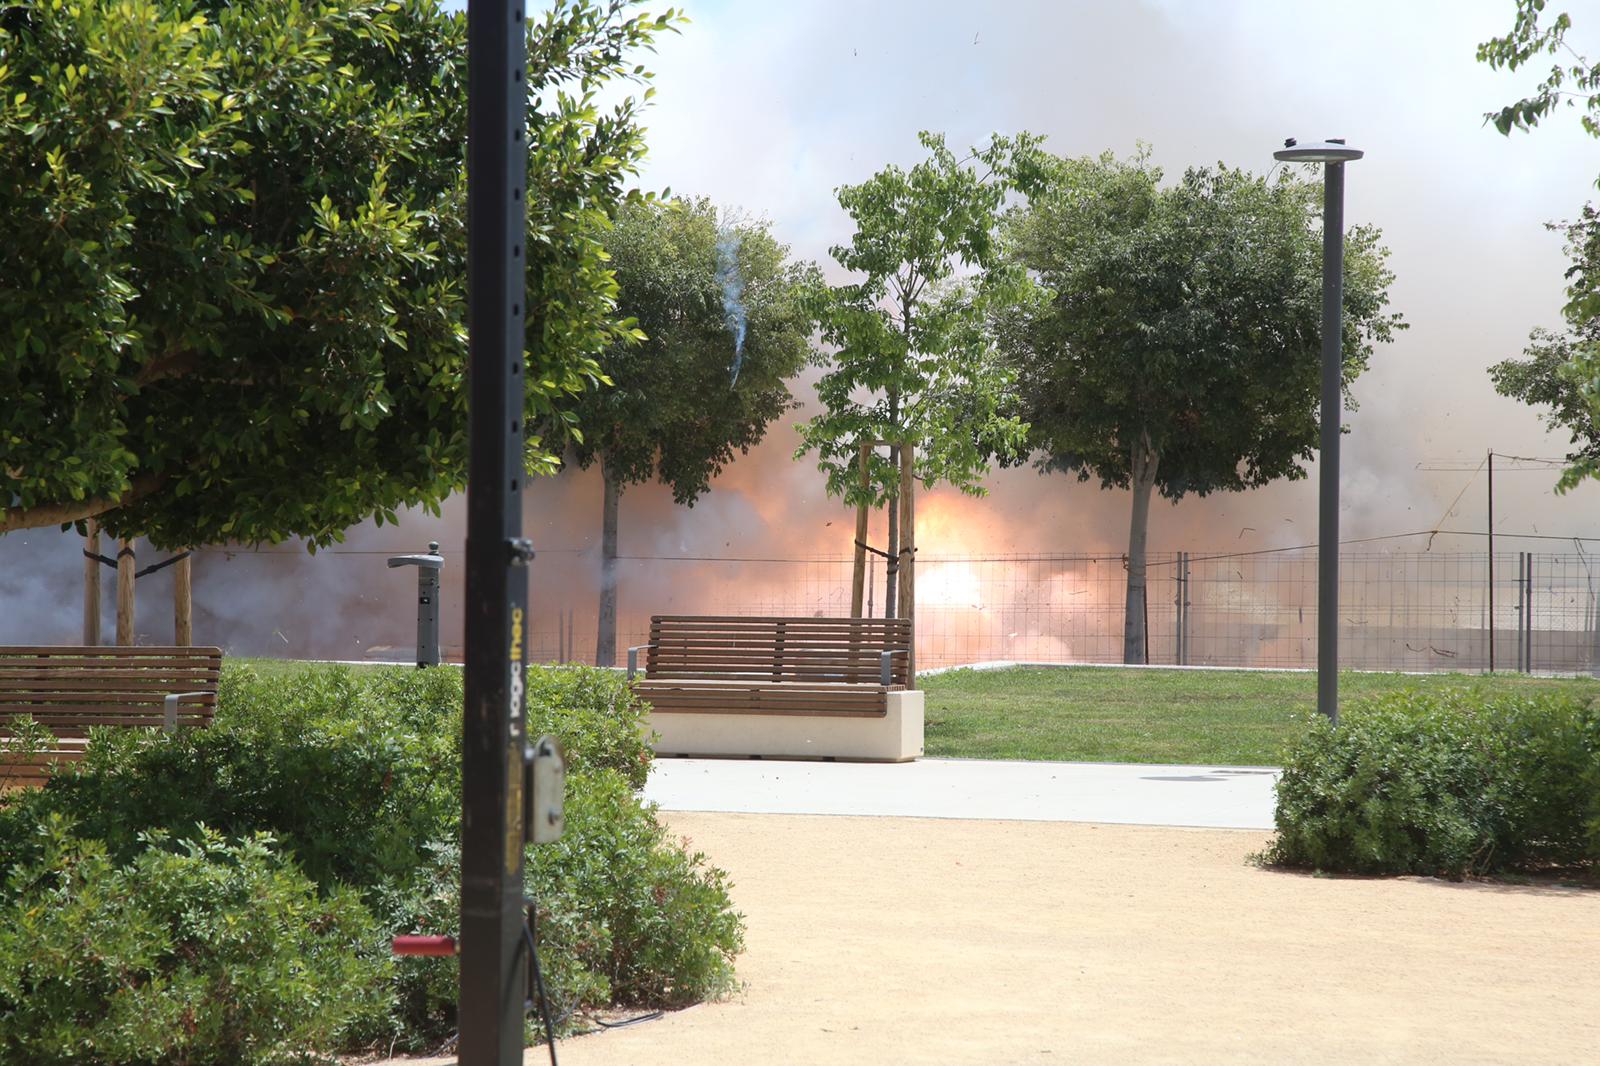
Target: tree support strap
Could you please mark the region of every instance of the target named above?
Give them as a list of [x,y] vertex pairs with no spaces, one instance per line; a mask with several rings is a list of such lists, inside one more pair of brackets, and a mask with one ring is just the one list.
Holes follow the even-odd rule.
[[855,540],[854,545],[870,553],[888,560],[893,558],[892,554],[884,550],[875,547],[860,540]]
[[[186,550],[165,560],[136,571],[134,575],[136,579],[158,571],[190,557],[193,552]],[[124,547],[119,551],[116,559],[84,549],[82,553],[86,558],[98,561],[111,568],[116,568],[121,557],[134,555],[134,550],[130,547]]]
[[888,572],[894,572],[900,565],[904,565],[904,557],[908,555],[914,555],[918,549],[914,547],[901,547],[898,558],[892,553],[875,547],[860,540],[854,540],[854,546],[884,559],[888,562]]

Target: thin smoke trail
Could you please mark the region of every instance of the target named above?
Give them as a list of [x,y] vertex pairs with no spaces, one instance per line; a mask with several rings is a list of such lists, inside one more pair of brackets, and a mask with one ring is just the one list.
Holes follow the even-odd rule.
[[739,236],[731,231],[725,231],[719,238],[716,248],[717,260],[716,278],[721,288],[726,325],[734,340],[734,357],[731,367],[730,387],[736,382],[742,365],[742,352],[747,330],[747,314],[743,299],[744,284],[738,261]]

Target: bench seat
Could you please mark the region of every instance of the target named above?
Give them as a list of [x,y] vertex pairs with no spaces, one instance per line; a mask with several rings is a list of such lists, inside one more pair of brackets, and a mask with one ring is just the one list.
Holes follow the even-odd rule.
[[797,714],[852,717],[882,717],[886,712],[886,695],[892,688],[878,684],[750,681],[705,679],[647,679],[635,681],[635,691],[659,710],[683,713],[744,713],[774,715]]
[[658,754],[834,758],[903,761],[921,755],[923,742],[923,695],[908,686],[910,623],[904,620],[847,618],[708,616],[656,616],[651,621],[651,644],[630,650],[630,677],[637,670],[637,652],[646,651],[645,676],[634,680],[635,692],[652,706],[648,725]]

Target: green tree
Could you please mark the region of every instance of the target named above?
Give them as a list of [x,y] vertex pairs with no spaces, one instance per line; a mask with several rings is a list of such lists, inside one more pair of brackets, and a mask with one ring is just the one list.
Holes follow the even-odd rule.
[[[1572,265],[1567,272],[1566,333],[1534,330],[1523,361],[1507,360],[1490,369],[1491,378],[1500,394],[1551,409],[1546,416],[1547,428],[1568,428],[1574,446],[1556,489],[1563,494],[1587,478],[1600,477],[1600,450],[1593,432],[1600,416],[1600,219],[1592,205],[1585,205],[1577,222],[1548,226],[1565,232]],[[1582,108],[1581,125],[1590,136],[1600,138],[1600,63],[1593,63],[1566,42],[1573,23],[1565,12],[1544,23],[1545,0],[1517,0],[1515,21],[1509,34],[1480,44],[1477,59],[1495,69],[1516,70],[1543,54],[1557,57],[1532,95],[1484,116],[1505,136],[1515,129],[1530,131],[1559,107]]]
[[1479,44],[1477,59],[1493,69],[1515,71],[1544,53],[1557,58],[1532,95],[1483,116],[1505,136],[1515,129],[1529,131],[1561,105],[1572,109],[1582,105],[1581,125],[1591,137],[1600,137],[1600,63],[1593,63],[1567,43],[1566,36],[1572,25],[1570,17],[1563,12],[1541,26],[1547,0],[1516,0],[1516,16],[1510,33]]
[[[1320,187],[1285,173],[1274,183],[1230,167],[1192,169],[1164,188],[1161,171],[1143,153],[1123,162],[1109,155],[1061,162],[1059,182],[1049,194],[1007,217],[1007,255],[1039,280],[1038,296],[998,326],[1002,345],[1017,376],[1017,401],[1040,472],[1063,471],[1131,492],[1124,643],[1125,662],[1145,661],[1146,550],[1152,489],[1174,502],[1189,494],[1247,490],[1283,477],[1300,478],[1318,443],[1321,327]],[[1344,373],[1346,388],[1366,367],[1374,346],[1404,324],[1385,310],[1390,274],[1376,228],[1356,226],[1346,235]]]
[[[271,0],[73,0],[49,4],[0,4],[0,243],[0,392],[12,399],[0,408],[0,531],[97,519],[111,532],[173,546],[229,540],[267,543],[298,535],[323,546],[366,517],[392,521],[403,505],[432,509],[464,480],[466,18],[429,0],[342,0],[300,5]],[[633,96],[604,111],[595,95],[614,80],[647,77],[626,58],[676,19],[633,14],[625,0],[560,0],[528,27],[528,423],[570,427],[570,399],[600,375],[593,357],[623,331],[599,240],[643,149]],[[552,470],[565,440],[529,439],[528,469]]]
[[788,249],[774,239],[765,223],[722,217],[708,199],[630,203],[604,240],[619,287],[619,310],[636,321],[641,340],[613,342],[600,361],[614,387],[586,392],[573,407],[581,437],[573,445],[574,460],[584,469],[598,462],[603,476],[602,558],[597,665],[614,665],[616,649],[617,531],[620,499],[626,487],[655,479],[670,487],[675,502],[691,507],[727,464],[762,440],[770,422],[794,405],[787,383],[809,360],[812,324],[805,295],[815,286],[813,266],[790,261]]
[[[1569,317],[1569,327],[1561,332],[1533,329],[1522,360],[1506,359],[1488,370],[1497,393],[1530,405],[1548,408],[1543,419],[1547,429],[1569,431],[1571,447],[1566,457],[1567,466],[1556,488],[1565,493],[1584,479],[1600,475],[1600,363],[1595,354],[1600,347],[1600,317]],[[1573,265],[1568,272],[1572,292],[1593,292],[1596,280],[1600,280],[1600,216],[1591,205],[1586,205],[1579,220],[1550,228],[1563,230]]]
[[[961,158],[938,135],[924,132],[918,137],[929,157],[907,170],[891,165],[860,184],[837,189],[838,200],[857,228],[849,244],[831,248],[832,257],[860,280],[819,291],[817,303],[823,341],[836,347],[832,368],[817,383],[823,411],[799,428],[803,438],[796,459],[816,451],[831,496],[888,507],[888,555],[895,560],[900,554],[897,501],[903,443],[914,446],[914,477],[929,488],[942,481],[977,496],[991,455],[1012,456],[1022,446],[1024,425],[1002,411],[1010,376],[995,358],[986,320],[995,309],[1022,298],[1027,277],[1000,259],[997,220],[1008,195],[1035,191],[1046,177],[1038,138],[1025,132],[1014,138],[999,137]],[[874,452],[867,501],[859,500],[858,444],[873,441],[891,442],[887,463]],[[894,567],[890,567],[884,603],[890,616],[897,610]]]

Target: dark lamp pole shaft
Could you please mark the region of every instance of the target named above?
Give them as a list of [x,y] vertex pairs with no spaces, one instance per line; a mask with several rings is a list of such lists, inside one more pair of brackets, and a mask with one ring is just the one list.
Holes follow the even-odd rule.
[[1320,454],[1318,638],[1318,711],[1336,725],[1338,720],[1338,610],[1340,447],[1342,403],[1342,322],[1344,165],[1341,161],[1324,163],[1324,221]]
[[523,948],[523,700],[528,591],[524,559],[512,549],[520,546],[525,283],[524,267],[526,151],[525,22],[522,0],[470,0],[468,7],[468,216],[469,440],[464,622],[465,636],[465,701],[462,754],[462,863],[458,1021],[460,1066],[510,1066],[522,1063],[527,956]]

